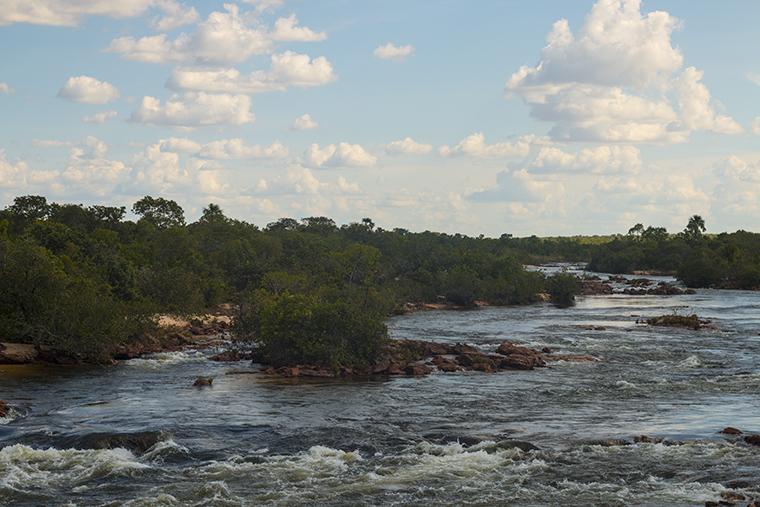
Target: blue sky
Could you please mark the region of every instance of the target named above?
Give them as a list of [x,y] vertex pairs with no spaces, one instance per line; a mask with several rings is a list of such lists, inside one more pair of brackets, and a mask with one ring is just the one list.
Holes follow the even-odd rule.
[[[370,215],[380,226],[477,234],[568,234],[621,232],[637,221],[679,229],[693,212],[704,215],[710,230],[755,229],[760,217],[760,154],[757,149],[760,84],[755,25],[760,9],[756,2],[662,2],[629,0],[505,2],[422,1],[254,0],[233,4],[171,0],[33,0],[22,3],[0,0],[0,205],[7,205],[17,194],[43,194],[56,201],[129,205],[142,195],[164,195],[182,203],[191,219],[209,202],[218,202],[229,215],[263,224],[282,216],[328,215],[343,223]],[[295,120],[307,114],[313,128],[295,128]]]

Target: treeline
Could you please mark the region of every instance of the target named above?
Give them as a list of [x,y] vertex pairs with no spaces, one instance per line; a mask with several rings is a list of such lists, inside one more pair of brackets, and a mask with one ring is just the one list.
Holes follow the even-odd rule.
[[532,303],[540,293],[553,288],[562,294],[557,301],[572,302],[573,283],[548,283],[542,275],[522,269],[531,247],[540,255],[552,255],[552,245],[538,249],[543,242],[537,239],[517,240],[506,235],[498,239],[379,228],[369,219],[340,226],[327,217],[284,218],[263,227],[226,217],[218,205],[210,204],[196,222],[186,223],[183,209],[174,201],[146,196],[131,207],[138,220],[126,220],[127,208],[50,203],[42,196],[22,196],[0,212],[0,341],[26,342],[63,348],[94,358],[105,356],[116,346],[151,332],[156,313],[195,314],[229,301],[240,309],[236,321],[238,335],[256,337],[270,363],[305,362],[334,366],[367,362],[386,338],[384,319],[407,302],[447,302],[467,306],[480,299],[499,305]]
[[629,230],[627,234],[595,247],[588,266],[589,270],[614,273],[633,273],[639,271],[673,274],[691,288],[731,288],[752,290],[760,289],[760,234],[743,231],[713,235],[706,234],[705,222],[699,215],[693,215],[683,231],[671,235],[665,228],[637,224]]

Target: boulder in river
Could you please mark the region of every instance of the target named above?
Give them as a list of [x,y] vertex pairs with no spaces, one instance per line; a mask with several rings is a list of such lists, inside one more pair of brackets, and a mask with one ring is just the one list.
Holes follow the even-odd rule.
[[125,433],[94,433],[76,436],[64,439],[60,442],[56,442],[56,447],[63,448],[86,449],[108,449],[123,448],[137,454],[142,454],[155,445],[167,438],[167,433],[159,431],[141,431],[143,432]]
[[756,435],[752,435],[746,436],[744,437],[744,441],[749,444],[755,446],[760,446],[760,435],[754,434]]
[[213,377],[199,376],[195,381],[193,384],[194,387],[207,387],[212,385],[213,381]]
[[7,403],[2,400],[0,400],[0,418],[2,418],[7,417],[10,411],[10,408]]
[[739,429],[732,427],[727,427],[722,430],[719,433],[727,435],[734,435],[738,436],[743,434],[743,432]]

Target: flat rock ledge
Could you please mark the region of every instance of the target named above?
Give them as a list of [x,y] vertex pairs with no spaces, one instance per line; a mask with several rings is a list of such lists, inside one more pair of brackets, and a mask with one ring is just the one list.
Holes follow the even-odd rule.
[[557,354],[546,348],[539,350],[527,347],[508,341],[502,342],[495,352],[490,352],[468,345],[459,343],[453,344],[416,340],[393,340],[384,347],[377,360],[368,368],[352,368],[342,367],[337,370],[311,365],[295,365],[276,367],[270,366],[261,371],[265,374],[282,377],[310,377],[321,378],[380,375],[387,376],[424,376],[436,372],[451,372],[476,371],[487,373],[510,370],[532,370],[545,367],[552,362],[597,362],[598,358],[588,355]]

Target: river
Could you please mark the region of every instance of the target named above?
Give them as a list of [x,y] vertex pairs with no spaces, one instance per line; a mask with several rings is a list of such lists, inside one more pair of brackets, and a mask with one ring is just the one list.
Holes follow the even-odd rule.
[[[576,308],[558,309],[547,304],[468,311],[430,311],[392,318],[388,324],[393,337],[472,343],[490,349],[506,339],[565,353],[593,354],[603,360],[595,363],[557,363],[546,369],[488,374],[468,372],[367,380],[279,380],[252,373],[249,363],[214,363],[206,359],[213,351],[168,353],[106,367],[0,366],[0,396],[18,409],[12,418],[0,419],[0,505],[206,506],[265,505],[699,505],[718,498],[731,480],[739,491],[760,496],[760,448],[733,444],[716,433],[725,426],[760,431],[760,292],[699,290],[697,294],[670,297],[610,295],[579,298]],[[144,453],[122,449],[76,450],[75,437],[93,433],[125,433],[148,430],[162,432],[161,441]],[[674,312],[694,312],[713,321],[719,330],[680,330],[648,327],[635,322],[641,317]],[[600,439],[629,439],[643,433],[667,442],[605,447],[591,442]],[[192,388],[192,380],[201,374],[215,377],[212,388]],[[512,445],[516,439],[539,447],[527,452]]]

